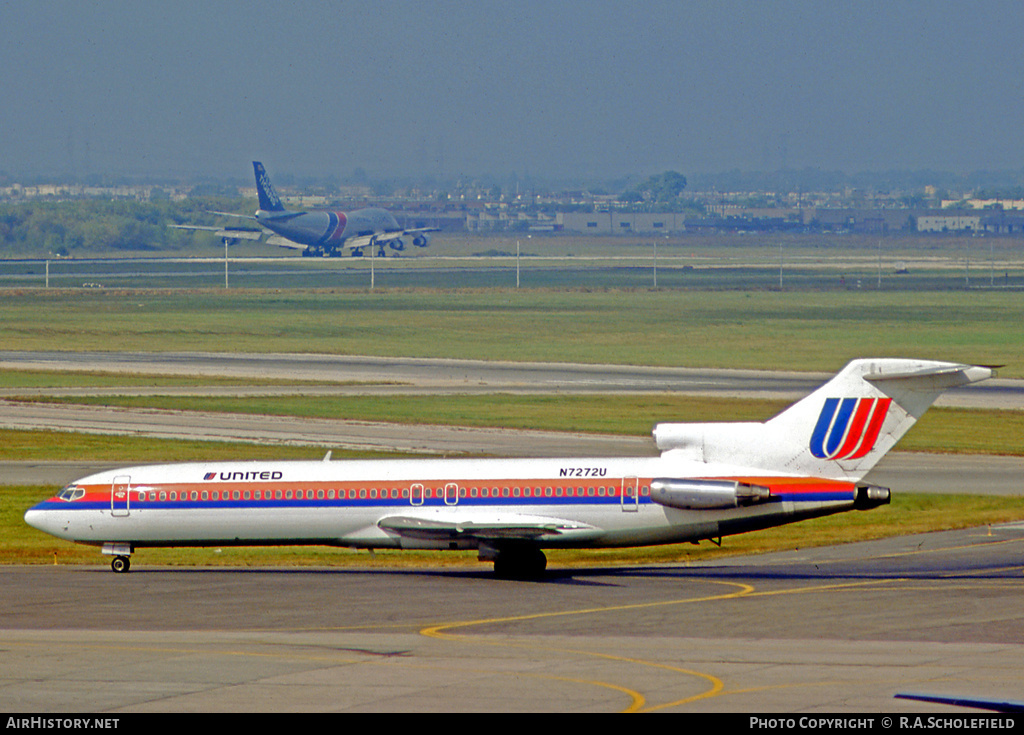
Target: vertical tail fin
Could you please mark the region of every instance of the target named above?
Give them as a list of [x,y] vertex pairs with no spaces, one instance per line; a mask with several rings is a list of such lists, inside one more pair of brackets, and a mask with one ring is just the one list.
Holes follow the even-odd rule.
[[269,176],[261,162],[255,161],[253,162],[259,205],[259,209],[265,211],[284,211],[284,207],[270,180]]
[[855,360],[819,389],[765,423],[713,424],[663,424],[656,427],[654,436],[663,450],[686,450],[692,455],[698,443],[701,460],[722,462],[770,471],[858,481],[893,447],[944,390],[984,380],[994,375],[992,368],[944,362],[884,358]]

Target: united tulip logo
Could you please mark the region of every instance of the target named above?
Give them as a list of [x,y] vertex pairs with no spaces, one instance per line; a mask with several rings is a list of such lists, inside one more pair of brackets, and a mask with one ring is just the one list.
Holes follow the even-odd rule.
[[834,460],[853,460],[862,458],[872,449],[877,439],[891,403],[890,398],[827,398],[814,430],[810,444],[811,453],[816,458]]

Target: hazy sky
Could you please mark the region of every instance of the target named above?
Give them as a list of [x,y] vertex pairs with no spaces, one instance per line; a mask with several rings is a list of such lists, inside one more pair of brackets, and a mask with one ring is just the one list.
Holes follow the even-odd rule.
[[847,2],[792,0],[782,2],[546,0],[274,2],[9,0],[0,5],[0,170],[19,176],[85,174],[250,176],[252,159],[264,159],[273,175],[349,175],[358,166],[372,175],[522,175],[609,178],[675,169],[685,173],[810,167],[855,172],[915,169],[954,171],[1024,169],[1024,2]]

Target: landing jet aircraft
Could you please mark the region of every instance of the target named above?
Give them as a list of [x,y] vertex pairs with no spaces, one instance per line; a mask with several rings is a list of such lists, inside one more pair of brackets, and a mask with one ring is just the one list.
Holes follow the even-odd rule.
[[[355,256],[361,256],[366,248],[377,248],[378,257],[385,257],[387,248],[397,252],[405,249],[404,237],[410,237],[413,245],[423,248],[429,245],[429,234],[438,228],[401,228],[391,212],[378,208],[364,208],[348,212],[328,210],[294,211],[287,210],[276,192],[262,163],[253,161],[259,207],[253,217],[218,211],[219,215],[253,219],[262,227],[274,233],[266,242],[284,247],[302,250],[303,256],[341,256],[346,248]],[[209,230],[222,238],[227,246],[242,239],[257,240],[262,237],[262,231],[231,228],[173,225],[175,228]]]
[[984,380],[995,374],[991,368],[944,362],[884,358],[855,360],[823,386],[766,423],[659,423],[652,432],[662,455],[652,458],[330,461],[330,453],[323,461],[196,463],[133,467],[98,473],[77,481],[25,512],[26,523],[66,540],[100,546],[116,573],[129,571],[129,554],[144,547],[250,545],[326,545],[361,548],[473,549],[503,577],[533,577],[546,568],[545,548],[627,547],[702,541],[850,510],[871,509],[890,502],[890,489],[863,483],[862,478],[923,414],[943,390]]

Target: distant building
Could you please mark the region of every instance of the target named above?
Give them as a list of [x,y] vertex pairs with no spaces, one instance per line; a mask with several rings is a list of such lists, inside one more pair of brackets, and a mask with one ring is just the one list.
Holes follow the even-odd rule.
[[685,215],[681,213],[630,213],[608,212],[572,213],[556,213],[554,227],[558,230],[598,235],[627,234],[665,234],[685,231]]
[[941,215],[925,215],[917,217],[917,231],[922,232],[977,232],[981,230],[981,216],[974,214],[970,215],[962,214],[943,214]]
[[1024,214],[1012,213],[1008,213],[1004,210],[984,214],[981,218],[981,228],[986,233],[1005,235],[1014,235],[1019,236],[1024,234]]
[[1014,210],[1024,210],[1024,200],[1018,199],[968,199],[964,200],[942,200],[941,205],[943,209],[958,207],[965,207],[971,209],[991,209]]
[[834,232],[840,231],[870,234],[883,234],[892,232],[913,231],[917,229],[917,219],[928,210],[919,209],[915,210],[894,208],[879,209],[875,208],[819,208],[804,210],[804,222],[815,229]]

